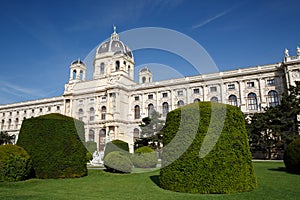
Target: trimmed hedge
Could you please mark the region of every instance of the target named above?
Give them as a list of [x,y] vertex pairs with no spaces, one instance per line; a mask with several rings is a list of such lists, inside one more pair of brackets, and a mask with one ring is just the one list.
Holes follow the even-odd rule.
[[297,138],[288,145],[284,153],[284,163],[286,167],[287,172],[294,173],[300,173],[300,138]]
[[87,175],[86,156],[87,151],[82,143],[78,133],[85,131],[77,129],[79,127],[83,128],[83,122],[60,114],[50,114],[34,118],[27,119],[23,121],[17,144],[22,147],[28,152],[32,159],[34,171],[37,178],[68,178],[79,177]]
[[[244,118],[242,112],[236,107],[222,104],[207,102],[199,102],[181,107],[168,113],[163,133],[164,137],[164,147],[162,155],[162,168],[160,171],[160,184],[162,188],[174,191],[190,193],[233,193],[251,191],[257,187],[257,182],[252,164]],[[219,118],[227,112],[222,132],[218,131],[218,125],[222,126],[222,120]],[[179,153],[179,158],[171,163],[172,159],[176,157],[178,150],[187,148],[181,156]],[[213,147],[211,151],[201,157],[200,150],[209,150],[209,144]],[[213,134],[206,134],[209,129]],[[205,141],[205,145],[203,145],[205,136],[208,136]],[[213,144],[217,138],[216,145]],[[217,139],[218,133],[221,136]],[[212,115],[212,108],[214,113]],[[214,116],[212,120],[211,116]]]
[[97,150],[97,143],[93,141],[86,141],[88,142],[84,142],[84,145],[88,151],[92,154]]
[[29,178],[31,178],[32,172],[32,163],[29,155],[23,148],[16,145],[1,145],[0,148],[0,181],[20,181],[25,180]]
[[158,163],[158,159],[156,155],[156,153],[152,148],[145,146],[143,147],[141,147],[135,150],[134,154],[131,156],[131,160],[134,166],[134,167],[139,168],[152,168],[156,167],[157,163]]
[[107,143],[105,149],[104,156],[105,158],[107,154],[108,155],[111,152],[118,151],[125,152],[123,153],[129,152],[129,147],[128,143],[121,140],[115,140],[111,141]]
[[104,165],[107,170],[107,171],[115,173],[130,173],[132,170],[133,165],[129,157],[129,153],[126,153],[118,151],[113,151],[115,152],[110,152],[104,159]]

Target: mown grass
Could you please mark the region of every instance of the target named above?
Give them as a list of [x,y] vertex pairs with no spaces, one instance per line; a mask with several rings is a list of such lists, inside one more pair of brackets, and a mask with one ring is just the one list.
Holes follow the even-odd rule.
[[21,200],[24,199],[37,199],[41,200],[54,199],[83,199],[87,200],[92,199],[114,199],[147,200],[155,199],[166,200],[173,199],[177,200],[188,199],[214,200],[239,199],[259,200],[264,199],[286,199],[300,199],[300,175],[289,174],[285,172],[283,163],[269,162],[255,162],[254,165],[258,180],[259,185],[257,189],[251,192],[242,193],[227,195],[210,195],[190,194],[178,193],[161,189],[158,185],[158,180],[159,170],[143,173],[140,169],[140,173],[128,174],[111,174],[101,170],[89,170],[89,176],[75,179],[60,179],[56,180],[52,179],[45,180],[33,179],[27,181],[12,183],[0,183],[0,198],[4,200],[15,199]]

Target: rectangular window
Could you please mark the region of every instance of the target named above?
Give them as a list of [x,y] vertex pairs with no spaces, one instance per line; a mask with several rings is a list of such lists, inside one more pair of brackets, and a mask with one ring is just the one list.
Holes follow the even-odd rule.
[[228,90],[234,90],[235,89],[235,85],[233,84],[228,84]]
[[199,88],[194,88],[196,89],[193,89],[194,94],[199,94],[200,92]]
[[183,96],[183,91],[181,90],[179,91],[177,91],[178,96]]
[[94,103],[94,98],[91,98],[90,101],[90,103]]
[[252,80],[251,82],[247,82],[247,87],[254,87],[254,82]]
[[153,99],[153,94],[149,94],[148,97],[148,99]]
[[271,86],[275,85],[275,79],[268,79],[267,81],[267,85]]
[[106,96],[102,96],[101,98],[101,102],[106,102],[107,99]]
[[217,91],[217,87],[213,86],[214,87],[210,87],[210,92],[216,92]]
[[162,97],[164,98],[168,97],[168,93],[162,93]]
[[136,96],[134,97],[135,101],[139,101],[139,96]]

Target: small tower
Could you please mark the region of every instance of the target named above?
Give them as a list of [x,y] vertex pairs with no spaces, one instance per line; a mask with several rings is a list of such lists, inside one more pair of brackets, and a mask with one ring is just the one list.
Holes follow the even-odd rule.
[[86,77],[86,65],[79,59],[71,63],[70,70],[70,77],[69,82],[71,83],[73,82],[84,81]]
[[152,82],[152,72],[146,67],[145,67],[141,69],[139,73],[139,83],[141,84],[145,83],[149,83]]

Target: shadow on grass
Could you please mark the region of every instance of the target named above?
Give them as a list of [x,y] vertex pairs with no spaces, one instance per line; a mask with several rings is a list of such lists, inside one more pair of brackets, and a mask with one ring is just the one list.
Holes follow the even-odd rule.
[[154,176],[150,176],[151,181],[155,183],[159,188],[160,186],[159,175],[152,175]]
[[276,168],[271,168],[267,170],[275,171],[284,172],[290,174],[300,175],[300,172],[294,172],[288,171],[287,172],[286,167],[280,167]]

